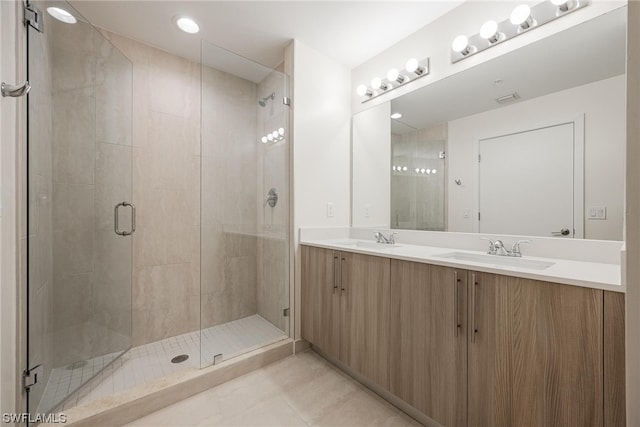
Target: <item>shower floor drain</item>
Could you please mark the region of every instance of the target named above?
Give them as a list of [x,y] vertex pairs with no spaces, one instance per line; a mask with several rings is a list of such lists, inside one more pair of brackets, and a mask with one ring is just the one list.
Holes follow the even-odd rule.
[[176,356],[170,360],[173,363],[181,363],[185,361],[189,358],[189,356],[185,354],[183,354],[181,355]]

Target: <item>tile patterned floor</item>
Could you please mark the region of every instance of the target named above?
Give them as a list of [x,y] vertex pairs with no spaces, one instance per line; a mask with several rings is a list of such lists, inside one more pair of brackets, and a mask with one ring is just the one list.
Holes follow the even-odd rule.
[[414,426],[421,425],[339,370],[311,350],[285,359],[174,404],[129,424],[124,427],[181,427],[204,426]]
[[[203,330],[177,336],[133,348],[114,362],[78,391],[72,392],[115,358],[117,353],[95,358],[83,363],[52,369],[39,409],[48,410],[61,402],[68,394],[72,393],[62,406],[62,410],[98,400],[187,368],[200,368],[202,353],[202,366],[212,365],[214,355],[222,353],[225,360],[286,338],[285,333],[258,315],[254,315]],[[169,361],[178,354],[188,354],[189,360],[175,365]]]

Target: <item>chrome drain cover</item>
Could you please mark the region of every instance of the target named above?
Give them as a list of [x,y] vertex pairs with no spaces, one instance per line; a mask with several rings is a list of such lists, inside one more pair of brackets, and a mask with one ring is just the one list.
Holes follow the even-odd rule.
[[183,354],[181,355],[176,356],[170,360],[173,363],[181,363],[185,361],[189,358],[189,356],[185,354]]

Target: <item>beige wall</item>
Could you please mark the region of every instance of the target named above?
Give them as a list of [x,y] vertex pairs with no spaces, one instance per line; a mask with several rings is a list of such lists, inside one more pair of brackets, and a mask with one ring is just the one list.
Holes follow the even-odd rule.
[[628,8],[627,85],[627,129],[626,206],[625,229],[626,251],[626,271],[623,271],[623,280],[626,284],[626,392],[627,426],[640,426],[640,407],[638,403],[640,396],[640,185],[640,169],[637,164],[640,159],[640,101],[640,2],[631,1]]

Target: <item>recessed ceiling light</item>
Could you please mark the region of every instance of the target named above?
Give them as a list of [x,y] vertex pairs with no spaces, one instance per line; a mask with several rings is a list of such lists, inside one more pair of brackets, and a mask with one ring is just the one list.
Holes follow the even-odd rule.
[[77,22],[77,20],[72,14],[65,10],[57,7],[47,7],[47,11],[50,15],[56,19],[65,23],[73,24]]
[[400,113],[394,113],[389,116],[393,119],[398,119],[402,117],[402,114]]
[[195,21],[190,18],[186,17],[181,17],[177,19],[176,23],[181,30],[188,33],[193,34],[198,33],[199,31],[199,26]]

